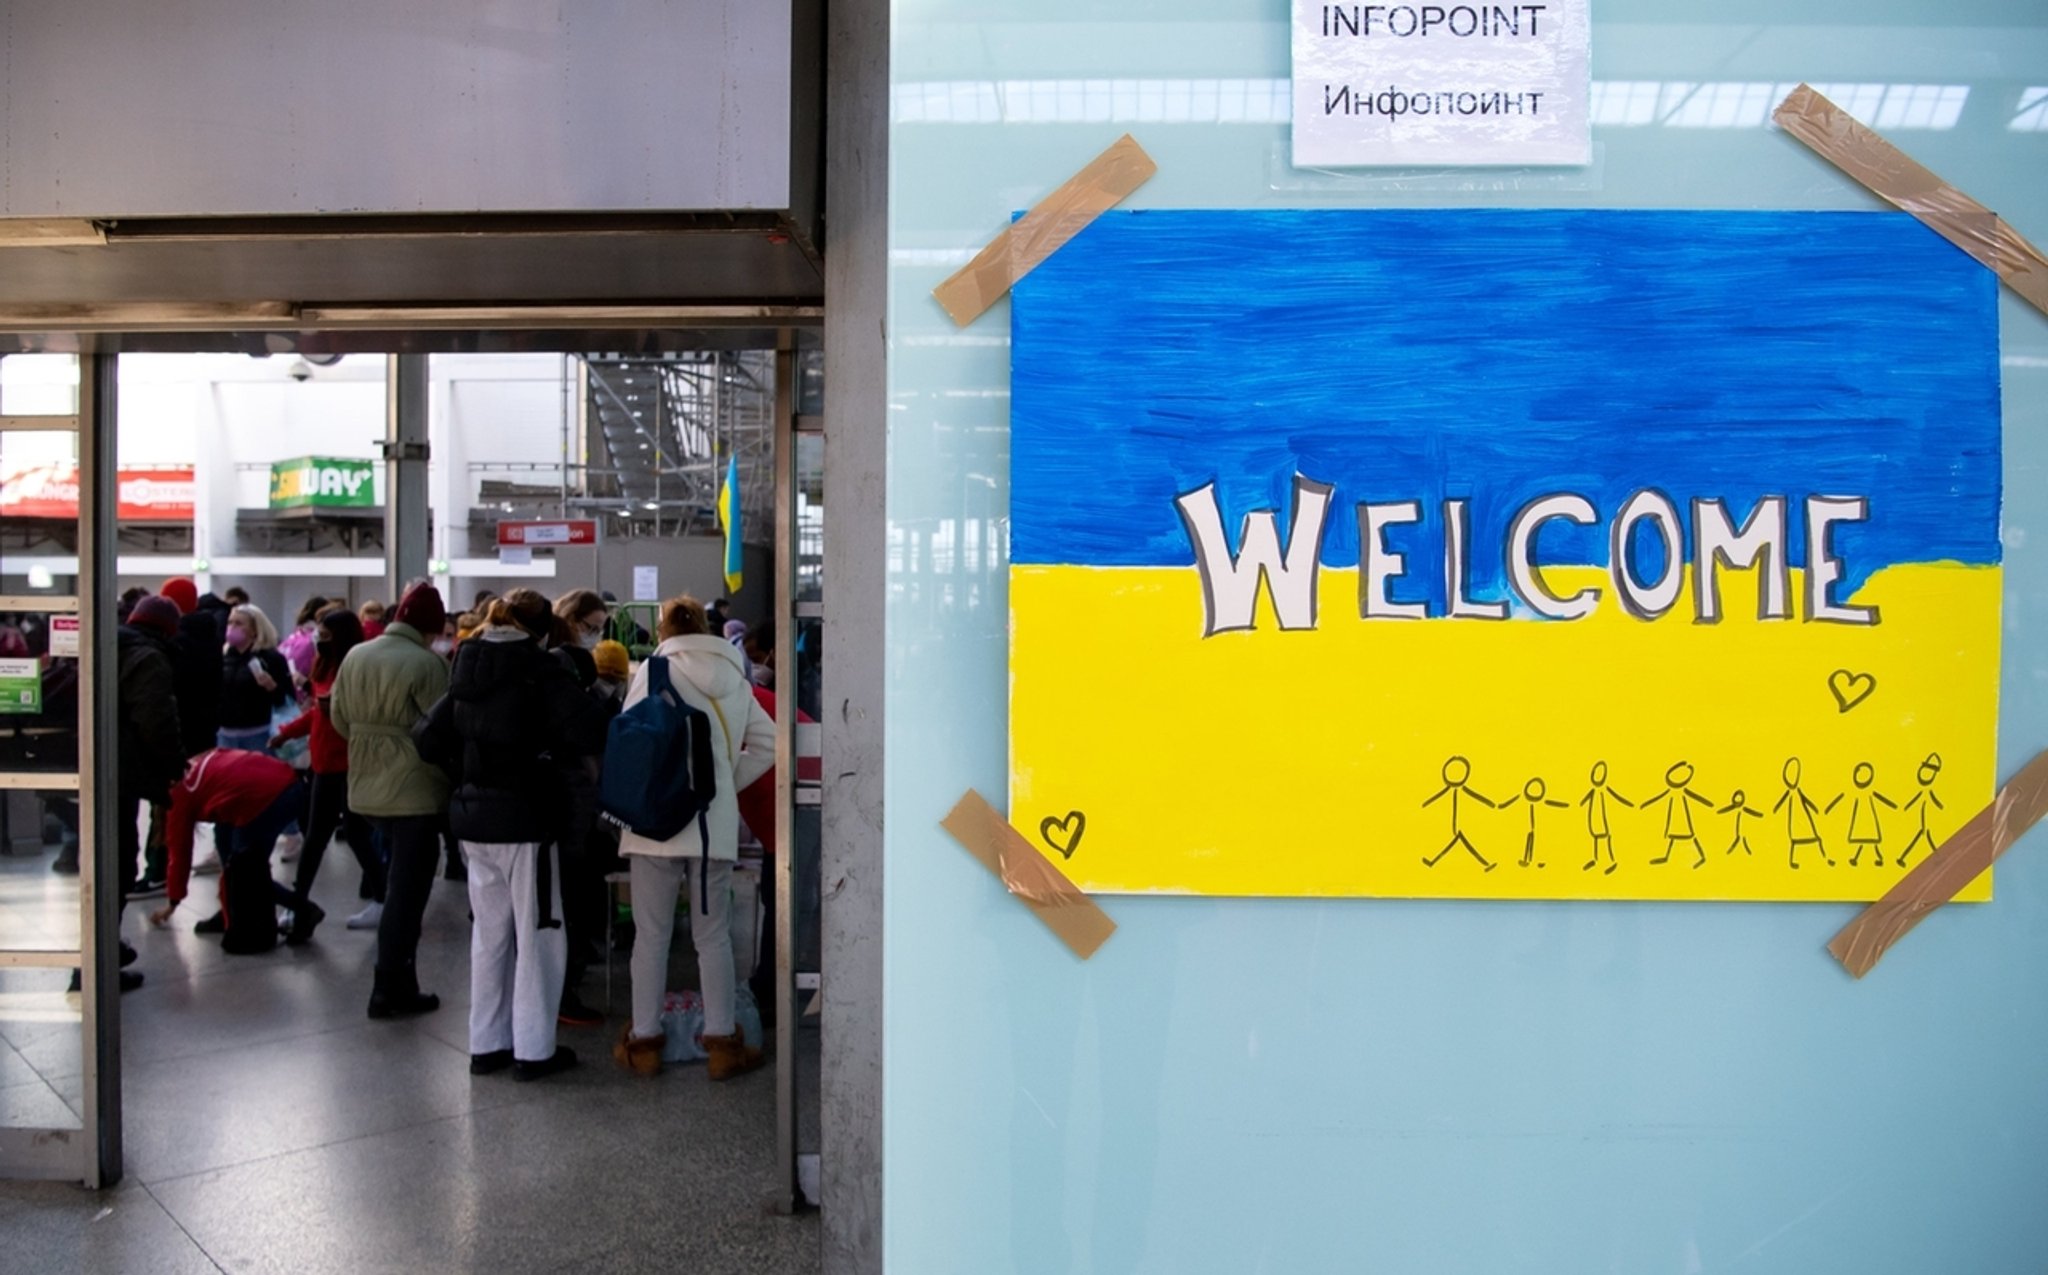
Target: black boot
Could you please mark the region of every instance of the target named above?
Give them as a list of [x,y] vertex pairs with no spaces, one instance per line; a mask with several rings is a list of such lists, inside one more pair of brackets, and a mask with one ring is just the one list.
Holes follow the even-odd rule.
[[310,941],[316,928],[325,918],[324,910],[309,900],[303,900],[293,911],[293,923],[285,937],[285,942],[292,946],[301,946]]
[[367,1012],[371,1019],[386,1019],[429,1013],[439,1008],[439,996],[419,991],[415,971],[408,967],[397,971],[375,970],[374,985]]

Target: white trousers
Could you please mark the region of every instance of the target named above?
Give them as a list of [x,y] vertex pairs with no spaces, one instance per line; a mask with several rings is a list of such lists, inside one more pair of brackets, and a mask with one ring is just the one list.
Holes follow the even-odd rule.
[[468,893],[473,914],[470,1029],[471,1054],[485,1054],[510,1048],[518,1061],[539,1062],[552,1058],[556,1048],[556,1028],[566,968],[566,935],[562,923],[559,856],[550,855],[551,928],[541,929],[536,874],[540,846],[535,843],[500,844],[460,842],[468,867]]
[[710,905],[706,909],[696,874],[704,864],[697,858],[667,858],[638,854],[628,856],[635,939],[631,961],[633,1034],[644,1038],[659,1034],[678,892],[688,891],[692,935],[698,961],[705,1010],[704,1033],[708,1036],[730,1036],[735,1029],[736,974],[730,931],[732,860],[710,859],[705,873]]

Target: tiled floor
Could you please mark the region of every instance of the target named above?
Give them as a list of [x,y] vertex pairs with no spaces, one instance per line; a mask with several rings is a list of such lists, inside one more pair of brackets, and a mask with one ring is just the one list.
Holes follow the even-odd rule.
[[[0,1183],[0,1270],[34,1272],[547,1270],[801,1272],[818,1269],[818,1219],[771,1215],[775,1105],[772,1070],[713,1086],[699,1067],[676,1066],[654,1081],[635,1081],[609,1062],[609,1028],[562,1031],[585,1065],[536,1084],[467,1075],[467,921],[462,887],[437,883],[419,959],[423,985],[443,998],[438,1013],[398,1023],[365,1018],[373,935],[341,927],[354,902],[355,869],[345,850],[328,858],[317,894],[332,916],[309,947],[234,958],[190,927],[212,909],[207,877],[167,930],[152,930],[133,906],[124,931],[139,948],[147,985],[123,998],[126,1180],[99,1194],[60,1184]],[[80,1081],[75,1010],[59,972],[13,971],[0,978],[0,1124],[72,1122]],[[0,858],[0,940],[12,944],[49,889],[48,854]],[[815,1077],[816,1032],[800,1035],[807,1074]],[[584,987],[594,1004],[604,995],[600,971]],[[622,1010],[627,988],[621,959],[614,991]]]

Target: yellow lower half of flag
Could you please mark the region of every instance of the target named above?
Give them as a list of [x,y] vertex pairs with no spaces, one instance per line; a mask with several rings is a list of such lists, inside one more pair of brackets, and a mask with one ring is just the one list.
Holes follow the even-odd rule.
[[[1314,630],[1279,631],[1262,592],[1256,630],[1203,637],[1201,584],[1194,568],[1012,567],[1011,819],[1087,891],[1225,895],[1826,901],[1875,899],[1994,794],[2001,570],[1941,563],[1882,569],[1847,601],[1880,608],[1878,626],[1756,620],[1754,572],[1723,572],[1723,622],[1694,624],[1690,592],[1661,620],[1626,616],[1609,598],[1580,621],[1359,620],[1356,571],[1323,569]],[[1546,568],[1545,579],[1558,594],[1607,583],[1599,569]],[[1989,872],[1958,897],[1989,899]]]

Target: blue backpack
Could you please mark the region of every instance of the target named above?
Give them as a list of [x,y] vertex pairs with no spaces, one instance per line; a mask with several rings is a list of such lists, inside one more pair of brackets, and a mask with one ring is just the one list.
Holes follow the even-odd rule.
[[705,860],[710,856],[706,813],[718,789],[709,715],[685,701],[670,681],[668,658],[656,656],[649,659],[647,696],[616,716],[609,725],[599,795],[600,812],[606,820],[641,836],[664,842],[680,833],[693,821],[698,824]]

